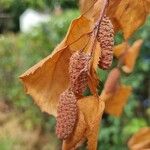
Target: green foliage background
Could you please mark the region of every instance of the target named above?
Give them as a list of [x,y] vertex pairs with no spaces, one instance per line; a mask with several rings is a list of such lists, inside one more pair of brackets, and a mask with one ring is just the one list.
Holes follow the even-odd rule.
[[[13,30],[15,32],[19,31],[19,18],[20,14],[21,14],[28,8],[30,8],[43,12],[51,13],[55,7],[59,5],[60,6],[64,9],[70,8],[69,9],[73,8],[77,8],[77,0],[0,0],[0,13],[5,14],[3,15],[8,15],[11,19],[13,21],[6,22],[4,26],[5,29],[6,27],[6,30]],[[0,26],[3,26],[3,24],[4,23],[0,22]]]
[[[53,142],[58,145],[56,149],[58,149],[60,144],[56,137],[54,132],[55,120],[54,118],[46,114],[41,112],[38,107],[34,104],[30,97],[25,94],[22,86],[18,78],[18,76],[26,70],[37,62],[51,53],[54,48],[63,38],[72,19],[79,15],[78,11],[73,9],[65,11],[62,15],[58,16],[52,16],[52,19],[49,23],[43,24],[39,27],[32,30],[32,32],[24,34],[25,33],[12,34],[14,33],[8,33],[4,35],[0,35],[0,100],[4,101],[22,118],[21,124],[25,127],[25,131],[35,129],[38,125],[42,130],[42,134],[47,133],[52,135],[53,137],[52,141],[47,141],[47,149],[52,149],[51,144]],[[109,150],[111,147],[111,150],[122,150],[127,149],[127,145],[126,145],[128,138],[140,128],[146,126],[150,125],[150,107],[149,109],[150,103],[150,78],[149,80],[150,64],[150,17],[142,28],[140,28],[133,36],[130,41],[131,43],[137,39],[142,38],[144,39],[144,43],[142,47],[141,54],[137,61],[134,73],[128,76],[124,74],[122,78],[122,82],[128,85],[132,85],[134,89],[122,116],[118,118],[105,114],[103,118],[98,141],[98,145],[101,150]],[[5,150],[10,150],[14,149],[14,145],[16,144],[15,139],[5,138],[0,136],[0,149]],[[104,82],[107,76],[108,72],[98,71],[99,75]],[[122,35],[120,34],[116,36],[116,42],[119,43],[122,39]],[[42,143],[40,149],[46,149]],[[47,7],[40,4],[42,8]],[[6,1],[4,1],[6,6],[7,7]],[[31,2],[26,0],[29,4]],[[40,0],[39,3],[43,3]],[[34,146],[33,149],[37,149]],[[26,149],[25,147],[22,148]]]

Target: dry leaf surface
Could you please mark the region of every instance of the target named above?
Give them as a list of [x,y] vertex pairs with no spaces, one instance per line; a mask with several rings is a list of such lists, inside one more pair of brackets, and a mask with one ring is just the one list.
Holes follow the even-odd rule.
[[81,15],[82,15],[87,18],[91,20],[96,22],[99,16],[100,12],[100,11],[102,8],[104,1],[100,0],[80,0],[80,9]]
[[127,101],[129,96],[130,96],[131,92],[131,87],[129,86],[122,85],[119,87],[118,88],[114,94],[113,94],[106,100],[105,105],[105,112],[111,115],[113,115],[118,117],[122,114],[123,110],[124,107]]
[[115,57],[119,59],[123,54],[129,47],[129,44],[126,42],[122,42],[124,43],[119,44],[115,46],[114,45],[113,53]]
[[46,112],[50,114],[56,115],[56,113],[57,101],[60,94],[61,93],[66,89],[69,81],[68,72],[68,63],[70,55],[70,54],[67,48],[66,48],[64,49],[63,49],[52,56],[51,55],[44,59],[29,70],[20,77],[22,80],[25,86],[27,94],[30,94],[33,98],[37,104],[41,109],[41,110]]
[[143,43],[143,40],[140,39],[140,40],[135,41],[131,47],[130,46],[126,53],[124,59],[124,66],[122,67],[123,71],[127,73],[131,73],[133,71],[136,61],[136,60],[139,55],[141,47]]
[[132,136],[128,142],[128,146],[130,150],[149,150],[150,148],[150,129],[149,127],[145,127],[145,128],[140,129],[137,133]]

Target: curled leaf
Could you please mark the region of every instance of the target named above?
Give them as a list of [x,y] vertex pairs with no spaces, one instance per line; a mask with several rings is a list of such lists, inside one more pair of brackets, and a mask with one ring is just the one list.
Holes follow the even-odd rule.
[[95,20],[96,22],[98,18],[100,13],[101,7],[103,5],[104,1],[98,0],[80,0],[80,9],[81,15],[82,15],[87,18],[95,22]]
[[127,42],[124,42],[118,45],[114,46],[113,52],[115,57],[118,58],[120,58],[125,51],[129,48],[129,46]]
[[68,32],[65,39],[65,43],[68,47],[69,46],[70,51],[73,52],[78,51],[83,49],[88,42],[90,37],[89,33],[93,30],[94,26],[94,23],[90,20],[89,19],[84,17],[85,16],[80,16],[80,17],[72,21],[72,22],[68,30]]
[[131,92],[131,88],[130,86],[120,85],[120,88],[119,86],[115,93],[110,96],[109,97],[106,101],[105,104],[105,112],[111,115],[113,115],[119,117],[122,113],[124,107],[127,101],[129,96],[130,96]]
[[150,128],[148,127],[146,127],[139,130],[139,131],[130,138],[128,142],[128,146],[130,150],[146,150],[150,149]]
[[81,14],[88,18],[91,16],[91,19],[93,17],[94,7],[94,6],[96,2],[96,0],[81,0],[79,1],[80,9]]
[[124,57],[124,66],[122,67],[123,71],[127,73],[131,73],[133,71],[135,63],[140,51],[143,41],[143,40],[140,39],[140,40],[135,41],[131,47],[127,50],[127,52]]
[[108,76],[104,86],[104,90],[103,90],[106,94],[110,93],[110,94],[114,93],[117,89],[119,82],[121,73],[119,69],[120,68],[115,68],[113,69],[112,69]]

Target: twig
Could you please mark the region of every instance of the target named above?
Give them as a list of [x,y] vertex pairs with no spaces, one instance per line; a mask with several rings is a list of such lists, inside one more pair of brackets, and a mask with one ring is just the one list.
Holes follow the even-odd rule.
[[[101,11],[100,10],[100,14],[98,20],[99,21],[97,21],[92,33],[92,36],[94,37],[91,37],[92,41],[91,48],[89,49],[90,51],[89,52],[92,57],[94,51],[96,47],[97,38],[99,27],[100,25],[105,12],[105,10],[108,4],[108,0],[104,0]],[[98,96],[99,98],[99,96],[97,92],[98,91],[95,91],[93,87],[95,87],[95,86],[92,81],[92,79],[90,75],[88,75],[90,82],[90,83],[92,87],[92,89],[91,89],[94,94],[97,98],[99,100]],[[91,59],[91,65],[92,63],[93,59],[92,61]]]

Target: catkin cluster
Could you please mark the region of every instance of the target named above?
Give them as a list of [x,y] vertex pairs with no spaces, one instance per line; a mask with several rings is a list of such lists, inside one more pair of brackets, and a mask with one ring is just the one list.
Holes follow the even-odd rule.
[[114,31],[113,26],[109,18],[105,16],[104,16],[102,20],[98,30],[98,34],[97,39],[100,44],[101,50],[101,54],[98,66],[103,69],[107,69],[111,66],[113,58],[113,53],[114,37]]
[[60,96],[57,112],[57,118],[56,129],[56,133],[58,137],[58,138],[62,139],[66,139],[72,132],[74,128],[75,122],[76,124],[77,114],[77,106],[76,102],[77,100],[73,92],[69,89],[67,89],[67,90],[63,92]]
[[89,66],[90,55],[87,54],[83,52],[76,52],[71,56],[69,66],[70,83],[69,88],[60,95],[57,111],[58,117],[57,115],[56,132],[57,136],[61,139],[65,139],[68,138],[71,133],[72,133],[75,126],[78,114],[77,105],[77,98],[82,95],[87,85],[88,74],[88,70]]
[[[77,98],[81,96],[85,90],[87,85],[89,66],[89,62],[91,58],[91,55],[81,51],[77,51],[71,56],[69,66],[69,79],[70,83],[68,89],[61,94],[60,96],[57,113],[58,113],[57,120],[56,128],[56,132],[57,136],[61,139],[65,139],[68,138],[71,133],[72,133],[75,126],[78,114],[77,105]],[[114,42],[114,33],[112,24],[108,17],[104,16],[102,21],[98,30],[98,34],[97,39],[99,41],[101,48],[101,55],[99,63],[99,67],[103,69],[108,69],[111,65],[113,57],[113,52],[112,50]],[[110,86],[109,82],[108,82],[105,87],[108,90],[113,90],[111,89],[115,88]],[[117,70],[113,72],[117,72],[119,70]]]
[[81,96],[85,90],[85,89],[87,85],[88,75],[89,61],[91,57],[90,56],[90,55],[83,52],[77,52],[73,54],[70,59],[69,71],[70,79],[70,86],[75,94],[76,95]]

